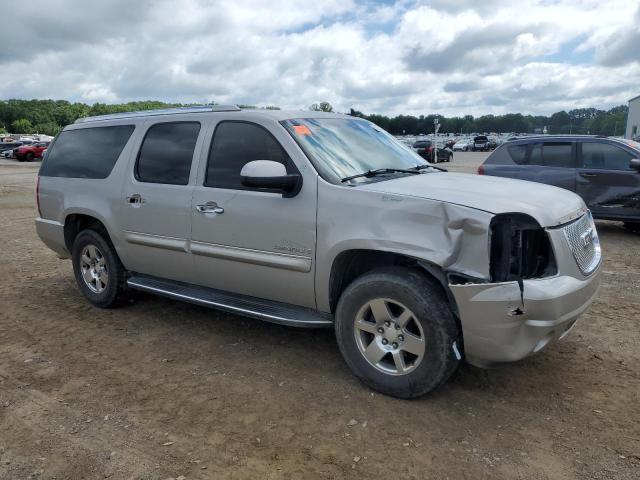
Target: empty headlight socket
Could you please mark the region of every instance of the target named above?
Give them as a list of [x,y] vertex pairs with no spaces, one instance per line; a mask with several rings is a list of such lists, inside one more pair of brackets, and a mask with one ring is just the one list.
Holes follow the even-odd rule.
[[[548,234],[533,218],[525,214],[513,213],[497,214],[492,220],[490,226],[490,276],[492,282],[503,282],[514,281],[518,283],[521,295],[522,308],[524,308],[524,280],[551,276],[557,273],[557,268]],[[522,313],[514,310],[513,314],[518,315]]]

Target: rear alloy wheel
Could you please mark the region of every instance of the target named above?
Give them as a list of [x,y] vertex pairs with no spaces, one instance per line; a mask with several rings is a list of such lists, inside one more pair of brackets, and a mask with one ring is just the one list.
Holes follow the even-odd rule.
[[107,287],[109,280],[109,272],[108,272],[105,258],[99,248],[92,244],[87,244],[83,249],[80,258],[80,265],[82,276],[86,286],[94,293],[101,293]]
[[440,285],[430,277],[416,269],[390,267],[364,274],[352,282],[341,295],[336,311],[335,330],[340,351],[351,370],[363,383],[382,393],[401,398],[411,398],[423,395],[436,388],[449,378],[461,360],[457,344],[460,335],[457,324]]
[[110,241],[99,232],[91,229],[87,229],[80,232],[75,239],[72,250],[72,261],[77,285],[83,294],[93,305],[103,308],[108,308],[116,306],[126,298],[126,272],[117,255]]

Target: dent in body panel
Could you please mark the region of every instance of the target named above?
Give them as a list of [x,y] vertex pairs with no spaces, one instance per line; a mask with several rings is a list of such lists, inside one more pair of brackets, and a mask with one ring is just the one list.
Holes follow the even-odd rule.
[[614,208],[627,209],[632,214],[632,210],[636,211],[640,210],[640,189],[630,192],[613,196],[608,191],[604,191],[592,202],[592,206],[596,208]]
[[342,187],[320,182],[317,225],[318,235],[316,287],[318,308],[326,312],[330,312],[330,278],[333,261],[340,253],[350,250],[374,250],[401,254],[436,265],[448,273],[455,273],[474,278],[489,280],[489,226],[492,214],[476,209],[434,200],[364,190],[357,187]]

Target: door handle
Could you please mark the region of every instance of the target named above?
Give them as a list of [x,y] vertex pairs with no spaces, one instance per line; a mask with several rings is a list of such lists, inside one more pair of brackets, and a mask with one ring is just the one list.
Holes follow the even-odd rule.
[[133,206],[138,206],[143,203],[144,203],[144,199],[142,198],[140,194],[133,194],[131,195],[126,197],[127,203],[131,204]]
[[218,206],[216,202],[209,201],[204,204],[196,205],[196,210],[201,213],[213,213],[220,214],[224,213],[224,209],[223,208]]
[[579,174],[583,177],[596,177],[599,175],[596,173],[590,173],[582,172]]

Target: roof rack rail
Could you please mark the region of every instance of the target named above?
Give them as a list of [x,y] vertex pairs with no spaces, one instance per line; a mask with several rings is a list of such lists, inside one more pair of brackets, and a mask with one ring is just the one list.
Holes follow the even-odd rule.
[[225,112],[230,111],[240,111],[239,107],[235,105],[202,105],[200,106],[178,107],[169,108],[128,112],[108,114],[81,118],[77,119],[74,123],[85,123],[128,118],[141,117],[187,113]]

